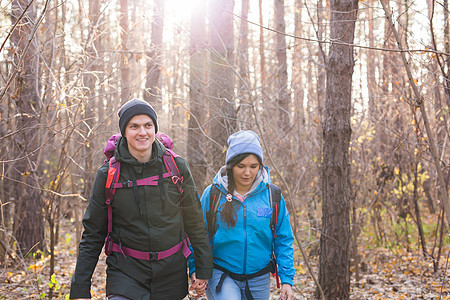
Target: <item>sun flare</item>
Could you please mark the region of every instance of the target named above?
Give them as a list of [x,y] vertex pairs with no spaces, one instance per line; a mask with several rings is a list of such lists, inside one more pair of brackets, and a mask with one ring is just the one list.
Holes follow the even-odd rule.
[[190,1],[182,0],[164,0],[165,9],[168,14],[170,14],[176,18],[178,18],[185,19],[190,17],[192,10],[192,9],[196,9],[197,5],[206,5],[206,1],[204,0],[188,0]]

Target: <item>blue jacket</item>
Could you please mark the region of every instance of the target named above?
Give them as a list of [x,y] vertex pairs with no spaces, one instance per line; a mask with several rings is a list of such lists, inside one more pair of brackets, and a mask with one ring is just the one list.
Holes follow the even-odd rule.
[[[213,184],[217,184],[222,193],[216,219],[217,232],[211,239],[214,263],[234,273],[241,274],[252,274],[266,267],[270,261],[273,250],[277,260],[279,276],[282,284],[286,283],[292,285],[295,272],[293,264],[293,243],[294,239],[290,223],[288,211],[283,197],[281,197],[280,208],[276,228],[276,239],[274,240],[270,225],[272,208],[270,204],[269,191],[270,178],[267,166],[260,170],[253,186],[244,196],[242,203],[234,194],[233,200],[237,204],[237,221],[235,227],[230,227],[220,218],[221,205],[226,202],[227,186],[227,178],[224,166],[213,179]],[[211,185],[204,190],[201,200],[203,215],[206,222],[206,214],[210,206],[210,199]],[[195,271],[194,259],[191,254],[189,261],[190,275]]]

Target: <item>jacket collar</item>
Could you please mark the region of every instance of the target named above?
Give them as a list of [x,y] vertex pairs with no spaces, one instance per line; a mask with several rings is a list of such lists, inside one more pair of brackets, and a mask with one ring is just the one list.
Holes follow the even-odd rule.
[[136,158],[129,152],[127,141],[125,137],[120,137],[118,141],[116,146],[114,155],[117,161],[124,162],[130,164],[134,166],[143,166],[148,164],[152,164],[154,162],[159,160],[158,158],[162,159],[162,157],[166,150],[166,149],[156,138],[152,145],[152,156],[149,161],[144,163],[138,162]]
[[[270,179],[269,170],[267,166],[265,166],[259,170],[254,182],[252,186],[248,192],[244,195],[241,196],[245,197],[253,193],[257,193],[261,191],[264,187],[270,184]],[[226,166],[223,166],[215,176],[212,183],[219,185],[219,189],[220,189],[222,193],[227,194],[228,182],[228,178],[226,172]]]

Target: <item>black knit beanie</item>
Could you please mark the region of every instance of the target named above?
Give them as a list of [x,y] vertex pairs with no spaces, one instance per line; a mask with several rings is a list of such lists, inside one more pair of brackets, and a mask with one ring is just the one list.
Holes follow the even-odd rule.
[[155,128],[155,133],[159,132],[158,131],[157,117],[156,113],[150,104],[145,101],[138,99],[132,99],[124,104],[121,108],[118,113],[119,117],[119,126],[122,137],[125,135],[125,130],[128,123],[133,116],[144,114],[149,116],[153,121]]

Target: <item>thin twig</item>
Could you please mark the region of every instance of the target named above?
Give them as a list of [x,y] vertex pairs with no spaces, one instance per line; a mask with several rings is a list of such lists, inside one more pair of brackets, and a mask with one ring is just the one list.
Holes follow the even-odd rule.
[[12,82],[15,78],[21,67],[20,67],[24,58],[26,55],[38,28],[42,21],[44,16],[46,13],[50,0],[47,0],[44,7],[42,12],[38,20],[34,26],[28,38],[27,44],[26,45],[21,55],[16,67],[14,71],[11,75],[1,94],[0,95],[0,103],[2,102],[3,98]]
[[34,0],[31,0],[27,6],[23,11],[21,15],[20,15],[15,23],[11,29],[0,47],[0,52],[1,52],[8,39],[9,39],[12,34],[12,33],[18,25],[18,24],[21,20],[25,14],[28,10],[31,5],[33,4]]
[[320,40],[312,38],[300,37],[295,35],[277,31],[277,30],[243,18],[242,17],[231,12],[227,12],[238,18],[242,19],[246,21],[250,24],[257,26],[269,31],[299,40],[300,40],[322,44],[332,44],[348,46],[355,48],[374,50],[378,51],[387,52],[403,53],[408,52],[410,53],[413,52],[432,53],[441,55],[450,56],[450,53],[447,53],[433,49],[428,48],[422,49],[391,49],[387,48],[375,47],[360,45],[352,43],[348,43],[337,40],[327,39],[329,40]]
[[442,204],[444,208],[447,219],[447,225],[450,224],[450,214],[449,210],[448,197],[447,186],[445,182],[443,173],[440,164],[439,158],[434,139],[434,135],[430,127],[428,116],[426,112],[425,107],[424,100],[418,89],[416,84],[413,78],[410,66],[406,58],[405,53],[410,51],[403,49],[401,40],[392,20],[392,16],[384,2],[380,0],[380,2],[385,12],[385,15],[389,23],[395,38],[397,42],[398,47],[401,51],[401,55],[404,66],[406,70],[409,82],[413,90],[416,100],[415,106],[420,108],[428,137],[428,142],[431,153],[434,160],[435,165],[440,185],[441,190]]
[[446,272],[448,268],[448,263],[450,252],[450,251],[449,249],[446,261],[446,267],[445,265],[444,275],[442,281],[440,293],[439,300],[442,299],[443,289],[443,287],[445,283],[446,276]]

